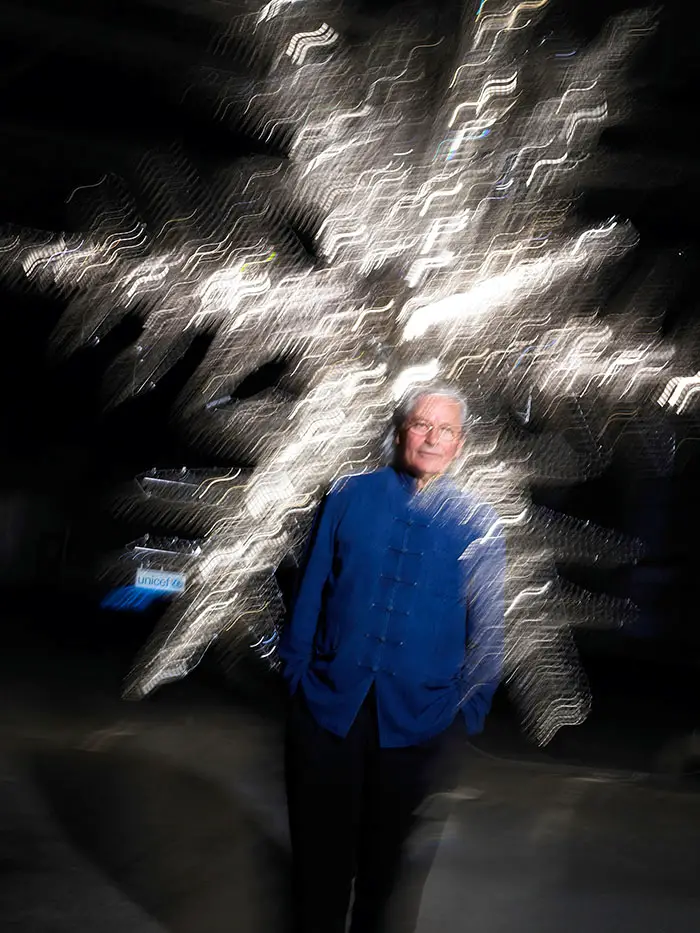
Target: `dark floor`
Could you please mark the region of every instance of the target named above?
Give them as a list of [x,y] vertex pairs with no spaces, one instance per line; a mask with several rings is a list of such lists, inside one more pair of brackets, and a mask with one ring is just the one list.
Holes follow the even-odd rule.
[[[279,716],[231,694],[228,698],[194,679],[139,705],[117,700],[118,675],[103,655],[72,657],[28,651],[25,638],[23,651],[13,661],[5,651],[0,717],[0,929],[31,933],[156,933],[211,933],[284,930],[287,901],[288,853],[281,768]],[[481,933],[618,933],[692,933],[700,928],[700,795],[695,784],[654,780],[647,775],[577,766],[533,754],[530,761],[503,753],[505,731],[495,723],[496,739],[465,747],[461,784],[470,794],[454,804],[423,899],[419,933],[474,931]],[[427,820],[416,846],[430,839],[431,823]]]

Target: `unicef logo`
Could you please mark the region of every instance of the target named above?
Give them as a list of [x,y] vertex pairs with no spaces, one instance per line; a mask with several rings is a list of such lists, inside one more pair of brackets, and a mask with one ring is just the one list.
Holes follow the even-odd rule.
[[143,589],[154,590],[166,593],[180,593],[184,591],[186,584],[186,576],[180,573],[152,570],[143,568],[139,568],[136,575],[136,586]]

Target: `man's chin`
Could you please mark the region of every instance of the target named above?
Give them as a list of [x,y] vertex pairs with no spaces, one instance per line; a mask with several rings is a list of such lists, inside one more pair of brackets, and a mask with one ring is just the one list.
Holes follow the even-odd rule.
[[442,468],[437,468],[437,466],[432,465],[429,467],[420,467],[416,469],[415,474],[417,478],[424,482],[427,482],[439,476],[444,472]]
[[429,455],[426,455],[417,466],[418,470],[427,474],[436,475],[444,470],[441,458]]

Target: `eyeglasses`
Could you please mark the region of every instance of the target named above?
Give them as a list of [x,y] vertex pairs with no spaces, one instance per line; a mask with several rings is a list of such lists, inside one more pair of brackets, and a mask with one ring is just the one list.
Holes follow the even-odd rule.
[[459,428],[447,425],[436,426],[424,420],[418,420],[407,423],[407,429],[419,436],[426,436],[433,431],[437,431],[440,440],[453,441],[457,439],[461,433]]

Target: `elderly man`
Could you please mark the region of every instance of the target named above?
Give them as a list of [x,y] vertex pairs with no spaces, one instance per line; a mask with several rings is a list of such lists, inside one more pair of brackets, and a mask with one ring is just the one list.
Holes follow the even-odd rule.
[[401,405],[394,419],[394,463],[390,467],[338,480],[327,494],[315,519],[300,587],[280,652],[293,698],[287,731],[286,768],[298,933],[344,933],[354,878],[352,933],[374,933],[385,928],[388,905],[398,877],[404,845],[414,825],[418,808],[430,792],[448,729],[461,717],[469,735],[481,730],[501,673],[505,546],[494,510],[460,491],[445,473],[463,448],[466,407],[458,393],[440,386],[416,392]]

